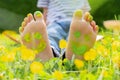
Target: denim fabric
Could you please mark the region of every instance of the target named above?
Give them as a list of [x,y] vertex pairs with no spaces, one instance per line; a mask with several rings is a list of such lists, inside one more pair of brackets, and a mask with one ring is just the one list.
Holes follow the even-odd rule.
[[[59,42],[62,38],[63,39],[67,40],[70,26],[71,21],[70,20],[67,20],[63,21],[55,21],[51,23],[47,26],[48,38],[52,49],[54,50],[55,54],[55,55],[59,57],[61,52],[60,48],[59,47]],[[62,50],[62,52],[63,54],[65,50]]]

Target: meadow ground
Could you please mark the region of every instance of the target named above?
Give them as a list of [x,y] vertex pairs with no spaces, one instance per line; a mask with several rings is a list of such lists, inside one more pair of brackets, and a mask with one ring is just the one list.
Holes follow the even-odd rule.
[[[61,60],[61,58],[54,58],[50,60],[47,62],[41,62],[40,59],[36,59],[34,55],[38,52],[37,51],[28,49],[24,46],[12,40],[5,36],[5,34],[9,34],[14,38],[18,40],[20,40],[20,35],[13,31],[7,31],[7,30],[0,34],[0,80],[119,80],[120,78],[120,39],[119,35],[114,34],[112,31],[101,31],[99,34],[103,35],[105,37],[101,40],[96,42],[94,47],[84,54],[85,61],[82,60],[74,59],[74,56],[72,60],[66,60],[68,59]],[[60,45],[64,45],[67,43],[63,42],[63,44],[61,41]]]

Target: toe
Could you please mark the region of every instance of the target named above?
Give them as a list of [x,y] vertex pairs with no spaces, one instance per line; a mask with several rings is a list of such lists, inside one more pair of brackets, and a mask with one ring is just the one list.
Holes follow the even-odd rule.
[[27,16],[28,20],[29,23],[31,21],[34,20],[33,16],[30,12]]
[[25,27],[30,21],[34,20],[33,17],[34,16],[30,13],[26,16],[28,17],[25,17],[23,22],[21,23],[21,27],[19,28],[19,32],[22,33],[23,32]]
[[87,22],[88,20],[88,16],[91,14],[88,12],[86,12],[84,16],[84,18]]
[[88,12],[86,12],[84,16],[84,20],[90,23],[91,26],[94,32],[98,32],[98,26],[97,26],[95,21],[93,19],[92,15]]
[[81,19],[83,14],[82,10],[76,10],[73,15],[74,18]]
[[87,22],[91,22],[93,19],[92,15],[88,12],[86,12],[84,16],[84,18]]
[[26,22],[24,20],[21,24],[21,27],[19,28],[19,32],[22,33],[26,25]]
[[98,32],[98,26],[97,26],[95,21],[91,21],[90,24],[94,31],[97,32]]
[[38,20],[43,19],[43,16],[41,12],[40,11],[36,11],[34,14],[35,20]]
[[23,22],[22,22],[21,26],[24,27],[28,24],[28,17],[25,17]]
[[19,32],[22,33],[26,24],[27,20],[27,17],[25,17],[23,22],[22,22],[20,27],[19,28]]
[[26,22],[24,20],[21,24],[22,27],[24,28],[26,26]]
[[19,28],[19,32],[22,33],[24,29],[22,29],[24,28],[20,26]]

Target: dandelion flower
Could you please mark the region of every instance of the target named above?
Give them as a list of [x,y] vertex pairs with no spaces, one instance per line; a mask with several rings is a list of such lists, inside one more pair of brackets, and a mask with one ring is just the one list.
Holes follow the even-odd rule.
[[27,60],[31,61],[35,59],[36,53],[37,52],[31,49],[25,48],[27,47],[22,47],[21,52],[21,58],[26,61]]
[[91,60],[95,60],[95,59],[97,55],[96,51],[93,49],[91,49],[84,54],[84,59],[88,61]]
[[12,53],[6,53],[6,54],[1,56],[1,61],[6,62],[13,62],[15,59],[15,54],[11,52]]
[[43,64],[39,62],[34,61],[30,66],[30,69],[32,73],[37,74],[41,73],[43,70]]
[[99,56],[106,57],[109,55],[110,52],[111,51],[102,45],[101,45],[97,48],[97,52],[101,55]]
[[61,49],[66,48],[67,43],[66,40],[62,39],[59,41],[59,46]]
[[117,67],[120,67],[120,54],[119,53],[115,55],[113,55],[112,60],[113,64]]
[[3,80],[4,76],[3,73],[0,73],[0,80]]
[[84,62],[82,60],[76,59],[74,61],[75,66],[79,69],[83,67],[84,67]]
[[58,80],[62,80],[63,78],[63,74],[59,71],[55,71],[53,74],[54,78],[56,78]]
[[0,51],[5,50],[5,47],[2,45],[0,45]]
[[102,70],[102,75],[105,77],[109,76],[108,75],[108,71],[104,70]]
[[114,41],[112,44],[112,50],[115,51],[120,47],[120,41]]

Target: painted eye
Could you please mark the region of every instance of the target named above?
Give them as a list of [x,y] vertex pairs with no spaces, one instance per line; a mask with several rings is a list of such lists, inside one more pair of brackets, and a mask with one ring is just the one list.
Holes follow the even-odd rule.
[[28,34],[25,34],[24,39],[26,42],[30,42],[31,40],[30,33],[26,33]]
[[74,34],[75,37],[78,38],[82,35],[81,34],[79,31],[76,31]]
[[42,37],[42,35],[38,32],[37,32],[33,35],[35,39],[41,39]]

